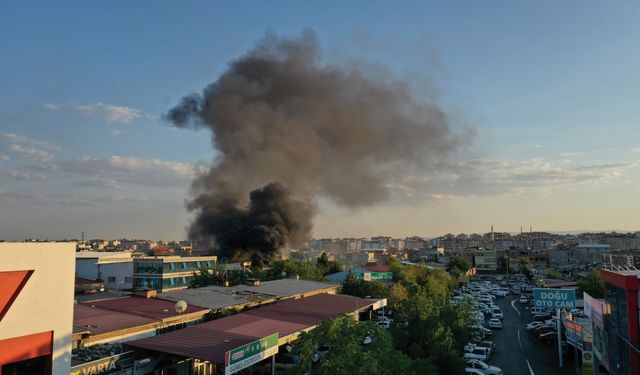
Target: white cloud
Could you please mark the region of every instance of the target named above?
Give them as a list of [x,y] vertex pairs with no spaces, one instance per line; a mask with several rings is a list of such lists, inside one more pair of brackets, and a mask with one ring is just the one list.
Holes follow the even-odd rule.
[[12,159],[8,156],[4,155],[0,155],[0,161],[7,161]]
[[71,107],[72,111],[84,116],[90,116],[94,115],[99,116],[111,123],[128,123],[141,117],[143,113],[139,110],[131,107],[108,104],[100,102],[86,105],[73,104]]
[[54,156],[53,154],[46,151],[40,150],[32,147],[28,147],[18,144],[14,144],[9,147],[9,150],[15,153],[31,159],[43,162],[47,162],[52,160]]
[[59,109],[60,108],[56,105],[52,103],[42,103],[43,108],[54,111]]
[[44,141],[31,138],[21,135],[13,133],[0,133],[0,139],[2,139],[8,143],[13,144],[25,144],[38,147],[48,151],[57,152],[64,150],[61,146]]
[[37,206],[42,205],[82,206],[104,203],[110,204],[139,202],[150,200],[145,196],[139,197],[106,196],[102,195],[98,196],[87,196],[76,193],[53,193],[37,191],[8,189],[0,188],[0,203],[4,202],[8,204],[24,204]]
[[165,161],[157,159],[145,159],[130,157],[113,156],[108,159],[101,159],[86,157],[73,159],[60,164],[60,169],[68,173],[116,182],[117,184],[126,183],[156,187],[174,187],[187,185],[199,171],[201,168],[191,164]]
[[26,181],[30,181],[35,180],[42,181],[47,179],[46,175],[34,173],[16,171],[12,170],[13,171],[0,171],[0,177]]
[[429,197],[433,200],[439,202],[446,202],[457,201],[461,200],[461,197],[451,194],[431,194]]

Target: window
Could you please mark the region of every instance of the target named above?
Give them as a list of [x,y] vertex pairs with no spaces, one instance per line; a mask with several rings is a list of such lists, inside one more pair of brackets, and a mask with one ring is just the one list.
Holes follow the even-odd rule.
[[132,277],[125,277],[124,282],[127,283],[132,283],[133,279]]
[[170,263],[170,268],[171,270],[175,270],[176,266],[175,263]]
[[116,277],[114,276],[109,276],[108,278],[108,282],[116,282]]

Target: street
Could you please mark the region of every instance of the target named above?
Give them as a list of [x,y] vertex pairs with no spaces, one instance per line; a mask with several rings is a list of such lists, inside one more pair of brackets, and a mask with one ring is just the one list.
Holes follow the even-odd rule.
[[512,296],[500,299],[496,299],[495,303],[500,307],[504,315],[502,323],[504,327],[500,330],[493,330],[493,340],[496,346],[496,352],[490,360],[490,364],[500,367],[506,375],[556,375],[573,373],[573,365],[558,369],[558,354],[556,345],[547,345],[535,342],[532,336],[526,330],[525,326],[531,319],[531,315],[523,306],[517,302],[517,296]]

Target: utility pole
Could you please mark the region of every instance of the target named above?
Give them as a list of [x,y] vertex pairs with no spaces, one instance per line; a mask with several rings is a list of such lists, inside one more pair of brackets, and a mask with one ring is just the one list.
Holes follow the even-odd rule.
[[559,367],[562,368],[563,366],[562,350],[561,339],[561,330],[562,324],[560,312],[560,310],[558,307],[557,312],[557,339],[558,347],[559,363]]

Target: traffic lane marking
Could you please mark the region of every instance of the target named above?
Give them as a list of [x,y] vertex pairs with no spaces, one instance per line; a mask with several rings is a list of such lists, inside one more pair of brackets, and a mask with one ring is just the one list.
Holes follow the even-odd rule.
[[518,300],[517,299],[513,299],[510,304],[517,313],[519,318],[520,316],[521,318],[521,313],[519,311],[516,307],[514,303]]

